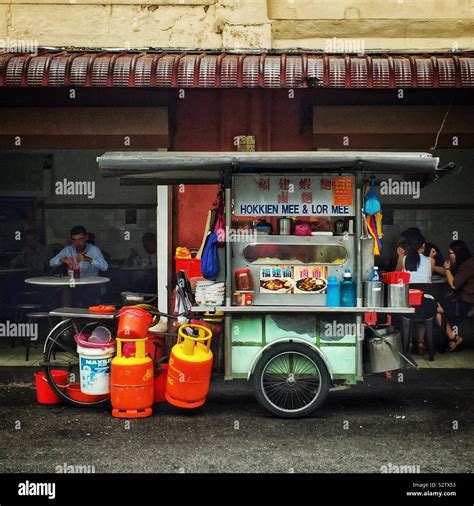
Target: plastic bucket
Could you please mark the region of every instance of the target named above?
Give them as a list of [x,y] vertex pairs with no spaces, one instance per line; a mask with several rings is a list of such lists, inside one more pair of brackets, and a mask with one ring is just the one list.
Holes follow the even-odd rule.
[[166,401],[165,397],[166,385],[167,376],[168,364],[160,364],[161,369],[160,372],[154,379],[154,403],[160,403]]
[[[34,373],[36,385],[37,402],[41,404],[57,404],[63,402],[52,389],[48,382],[44,371],[39,371]],[[56,385],[63,387],[61,390],[65,389],[68,382],[69,373],[67,371],[59,370],[51,370],[52,377]]]
[[119,321],[117,333],[117,337],[124,339],[142,339],[146,337],[149,326],[152,324],[153,316],[144,309],[133,307],[127,307],[121,309],[119,313]]
[[76,401],[88,403],[96,402],[109,397],[109,394],[99,395],[90,395],[86,394],[81,391],[81,387],[79,382],[70,385],[67,390],[68,396],[72,399]]
[[89,348],[78,346],[77,351],[79,355],[80,375],[80,389],[83,394],[98,396],[110,393],[110,381],[111,361],[115,354],[115,346],[110,346],[102,348]]
[[186,273],[188,278],[197,277],[202,277],[201,264],[201,260],[193,258],[187,259],[179,258],[175,256],[175,261],[176,273],[183,269]]
[[422,290],[414,289],[409,289],[409,305],[413,307],[420,306],[422,303],[423,296],[424,292]]

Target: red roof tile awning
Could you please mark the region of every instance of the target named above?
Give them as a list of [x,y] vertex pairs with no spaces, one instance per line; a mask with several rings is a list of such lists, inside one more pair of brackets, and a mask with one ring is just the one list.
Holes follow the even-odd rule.
[[311,87],[363,89],[416,88],[474,88],[474,53],[447,54],[406,54],[380,55],[376,54],[360,56],[311,53],[280,53],[244,54],[228,52],[179,53],[175,52],[116,53],[82,52],[41,52],[36,55],[13,53],[0,53],[0,86],[15,87],[138,87],[183,88],[301,88]]

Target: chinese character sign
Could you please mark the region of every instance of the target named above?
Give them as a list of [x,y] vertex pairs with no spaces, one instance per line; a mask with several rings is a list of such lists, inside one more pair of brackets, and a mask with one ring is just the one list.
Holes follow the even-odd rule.
[[354,176],[310,176],[294,175],[282,176],[262,175],[258,177],[248,174],[234,176],[234,216],[300,216],[354,216]]

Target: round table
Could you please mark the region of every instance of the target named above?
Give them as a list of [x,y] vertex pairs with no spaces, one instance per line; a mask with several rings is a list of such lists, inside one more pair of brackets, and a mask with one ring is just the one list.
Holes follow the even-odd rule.
[[71,290],[73,288],[88,285],[102,284],[110,281],[110,279],[106,277],[96,276],[84,277],[72,280],[69,276],[63,276],[59,277],[55,276],[43,276],[41,277],[33,277],[25,279],[25,283],[36,285],[49,286],[60,286],[63,288],[62,292],[61,303],[63,307],[70,307],[72,303]]

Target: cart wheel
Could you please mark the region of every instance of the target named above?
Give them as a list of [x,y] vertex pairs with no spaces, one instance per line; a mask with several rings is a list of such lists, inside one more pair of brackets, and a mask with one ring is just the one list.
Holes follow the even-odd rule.
[[79,356],[77,352],[77,345],[74,339],[75,333],[90,331],[98,325],[105,326],[115,335],[115,324],[108,321],[82,318],[77,318],[63,321],[54,328],[46,338],[43,359],[44,361],[42,366],[47,380],[51,388],[62,400],[71,405],[78,407],[96,407],[106,405],[110,403],[110,396],[98,400],[84,401],[78,400],[70,396],[68,389],[64,390],[59,388],[53,380],[52,370],[56,369],[67,370],[69,373],[69,382],[72,383],[78,382],[80,378],[79,365]]
[[303,344],[293,343],[284,343],[273,347],[266,351],[258,362],[253,375],[256,398],[261,405],[274,415],[284,418],[298,418],[306,416],[312,413],[325,401],[330,385],[330,378],[326,367],[320,356],[313,350]]

